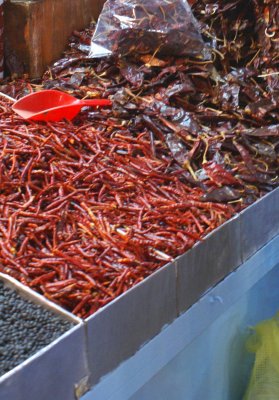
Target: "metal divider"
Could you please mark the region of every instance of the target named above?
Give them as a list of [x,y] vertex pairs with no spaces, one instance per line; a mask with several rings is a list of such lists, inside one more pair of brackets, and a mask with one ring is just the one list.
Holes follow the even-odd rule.
[[61,319],[72,324],[72,327],[59,337],[14,368],[0,377],[0,398],[7,400],[20,400],[24,399],[33,400],[47,400],[51,399],[68,400],[76,400],[90,388],[84,384],[88,381],[89,371],[87,361],[84,322],[59,306],[51,302],[11,277],[4,274],[0,273],[0,280],[5,286],[18,294],[21,298],[37,305],[43,310],[47,310]]
[[0,279],[22,296],[57,314],[62,318],[72,322],[75,326],[56,340],[23,363],[0,378],[0,397],[6,400],[19,400],[25,398],[29,400],[48,400],[52,398],[63,400],[73,400],[79,398],[88,390],[127,359],[131,357],[143,346],[198,301],[200,297],[243,263],[279,233],[279,188],[273,191],[222,225],[187,252],[162,268],[136,286],[125,293],[84,321],[80,319],[8,276],[0,273]]

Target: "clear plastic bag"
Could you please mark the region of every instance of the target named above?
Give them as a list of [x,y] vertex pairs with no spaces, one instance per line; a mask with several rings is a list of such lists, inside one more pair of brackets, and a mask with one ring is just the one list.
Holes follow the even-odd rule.
[[248,339],[247,346],[248,350],[255,353],[255,360],[248,388],[244,398],[244,400],[279,400],[279,315],[277,314],[274,318],[260,323],[254,329],[254,334]]
[[107,0],[99,17],[95,33],[92,40],[90,57],[99,57],[112,55],[125,56],[139,56],[147,54],[162,56],[166,55],[177,56],[183,56],[208,58],[204,49],[204,43],[200,33],[198,24],[192,13],[190,6],[186,0]]

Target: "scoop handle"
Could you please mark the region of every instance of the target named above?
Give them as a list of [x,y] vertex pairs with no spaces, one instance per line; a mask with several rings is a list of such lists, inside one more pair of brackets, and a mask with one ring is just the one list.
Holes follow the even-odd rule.
[[111,100],[107,99],[84,99],[86,100],[81,100],[80,104],[81,103],[84,106],[111,106],[112,104]]
[[0,97],[6,98],[7,99],[14,103],[14,102],[17,100],[8,95],[2,92],[0,92]]

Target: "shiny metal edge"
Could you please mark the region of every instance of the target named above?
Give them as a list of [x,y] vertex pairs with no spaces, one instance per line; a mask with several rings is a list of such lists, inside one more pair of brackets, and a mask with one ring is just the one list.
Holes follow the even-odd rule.
[[253,203],[239,213],[239,215],[242,215],[246,213],[246,211],[252,208],[260,203],[264,202],[267,199],[274,196],[278,196],[279,194],[279,186],[263,196],[259,198]]
[[177,318],[176,299],[176,275],[175,262],[170,262],[140,283],[136,285],[85,320],[88,338],[88,361],[91,375],[90,382],[91,386],[96,384],[102,377],[113,370],[125,360],[133,356],[136,351],[158,334],[163,328]]
[[175,258],[173,261],[169,262],[161,267],[161,268],[157,270],[142,281],[130,288],[125,292],[120,295],[104,306],[98,310],[93,314],[85,319],[84,322],[86,323],[90,322],[91,319],[97,315],[102,313],[103,311],[108,309],[120,300],[120,299],[125,298],[126,295],[136,290],[140,287],[145,285],[146,281],[147,282],[154,277],[160,274],[160,272],[164,270],[174,266],[175,264]]
[[[145,284],[151,277],[156,276],[156,274],[164,268],[168,267],[168,265],[175,263],[182,257],[190,251],[194,251],[196,247],[209,238],[214,235],[219,231],[226,225],[231,223],[232,221],[240,216],[246,216],[247,213],[259,204],[266,201],[266,199],[270,196],[278,195],[278,203],[279,201],[279,188],[276,188],[271,192],[259,199],[254,203],[238,214],[234,216],[229,220],[225,222],[207,235],[200,241],[194,244],[194,246],[186,252],[179,256],[175,258],[172,262],[168,263],[138,284],[127,291],[97,311],[94,316],[110,307],[122,297],[124,297],[126,294],[140,286]],[[90,320],[91,316],[84,320],[67,311],[62,307],[44,297],[28,287],[24,285],[15,279],[6,274],[0,273],[0,278],[8,282],[10,282],[21,291],[34,298],[41,304],[46,307],[59,313],[64,315],[77,323],[85,322]],[[279,232],[279,227],[277,233]]]
[[8,286],[12,289],[17,291],[22,297],[35,303],[57,314],[61,317],[75,324],[79,324],[84,323],[82,319],[67,311],[63,308],[55,303],[47,299],[27,286],[23,284],[14,278],[4,273],[0,273],[0,279]]
[[[11,377],[17,372],[25,368],[26,367],[35,360],[39,358],[45,354],[57,344],[61,342],[66,338],[68,337],[74,332],[79,329],[80,329],[80,325],[75,325],[63,334],[53,341],[38,351],[20,364],[15,367],[0,377],[0,385],[7,379]],[[0,397],[1,395],[1,385],[0,387]]]
[[203,240],[195,244],[191,250],[176,258],[177,278],[177,307],[179,315],[187,310],[209,290],[221,281],[231,272],[242,264],[240,229],[240,218],[238,214],[207,235]]
[[242,253],[243,261],[245,261],[258,251],[262,247],[266,244],[279,233],[279,188],[274,189],[274,190],[258,200],[240,213],[241,233]]
[[[101,316],[107,312],[107,310],[113,310],[117,304],[125,299],[132,293],[136,293],[139,289],[148,285],[149,281],[152,279],[156,280],[158,275],[168,268],[175,269],[181,258],[185,256],[190,252],[195,252],[197,247],[202,243],[213,237],[227,225],[231,225],[233,220],[246,216],[250,209],[251,211],[260,204],[265,205],[268,199],[272,196],[278,196],[279,192],[279,187],[272,192],[258,200],[246,209],[208,234],[202,241],[195,244],[189,251],[178,257],[172,262],[167,264],[140,283],[127,291],[99,310],[93,315],[89,317],[84,321],[71,313],[66,311],[61,307],[29,288],[19,282],[13,278],[5,274],[0,273],[0,278],[13,288],[20,292],[22,296],[47,308],[74,323],[84,325],[88,335],[88,326],[96,317]],[[19,369],[23,368],[35,359],[44,354],[57,343],[61,341],[74,330],[78,328],[78,325],[70,330],[20,365],[0,378],[0,384]],[[88,342],[87,346],[90,347],[90,341],[95,339],[93,335],[92,337],[88,337]],[[178,305],[178,315],[182,311]],[[142,344],[146,343],[151,338],[144,340]],[[127,307],[129,308],[129,301],[127,298]],[[204,293],[200,293],[199,297],[205,294]],[[102,336],[102,331],[98,333]],[[90,350],[87,348],[86,353]],[[236,268],[239,264],[235,266]],[[122,362],[120,361],[118,365]]]
[[22,363],[5,374],[0,379],[0,398],[7,400],[47,400],[51,399],[68,400],[78,400],[77,393],[84,394],[90,387],[82,388],[82,391],[78,390],[80,386],[81,382],[85,382],[88,378],[89,373],[87,360],[86,343],[86,336],[84,323],[72,327],[66,332]]
[[[134,399],[133,395],[148,382],[188,345],[201,334],[228,309],[256,284],[263,278],[274,274],[275,270],[279,265],[279,235],[255,255],[236,270],[228,275],[225,279],[213,288],[188,310],[177,318],[174,322],[136,353],[134,357],[126,361],[110,374],[106,376],[85,396],[80,400],[123,400]],[[152,397],[145,392],[148,400]],[[211,354],[210,362],[215,357]],[[273,285],[276,291],[276,280]],[[199,396],[198,400],[205,399]],[[186,400],[190,400],[186,395]],[[141,398],[146,400],[146,396]]]

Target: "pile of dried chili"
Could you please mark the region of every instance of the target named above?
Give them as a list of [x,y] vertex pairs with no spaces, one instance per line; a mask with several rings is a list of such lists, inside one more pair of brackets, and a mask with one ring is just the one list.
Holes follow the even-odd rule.
[[199,239],[233,215],[234,209],[229,205],[201,201],[204,192],[199,188],[191,188],[183,179],[183,170],[173,163],[161,143],[156,144],[159,157],[154,157],[148,130],[132,132],[128,124],[111,117],[102,109],[103,116],[85,124],[72,124],[68,122],[41,124],[30,124],[12,114],[9,106],[1,101],[0,126],[1,165],[0,174],[1,185],[0,194],[0,255],[1,271],[9,274],[80,316],[86,317],[175,257],[190,248]]
[[279,124],[278,119],[279,77],[278,73],[279,5],[269,0],[199,1],[191,0],[191,7],[202,29],[203,36],[212,49],[212,60],[162,57],[152,54],[138,54],[132,57],[94,60],[88,56],[94,27],[73,34],[64,57],[52,66],[39,82],[31,82],[23,79],[4,83],[0,89],[10,95],[19,97],[33,90],[56,88],[81,98],[110,97],[114,105],[112,110],[85,110],[72,122],[31,124],[14,115],[6,101],[1,103],[0,132],[0,259],[1,269],[82,317],[86,317],[187,249],[234,214],[279,185]]

